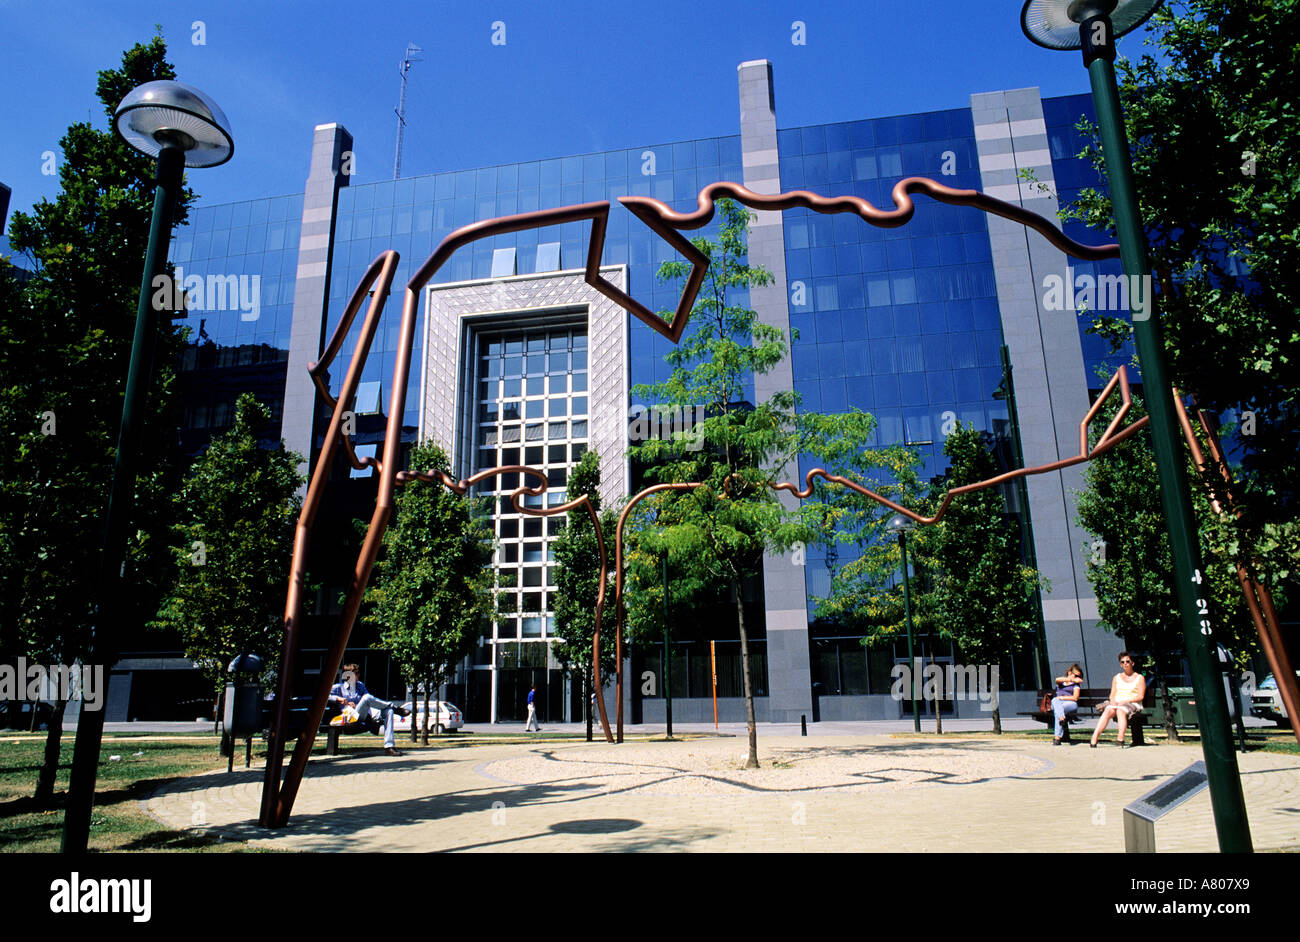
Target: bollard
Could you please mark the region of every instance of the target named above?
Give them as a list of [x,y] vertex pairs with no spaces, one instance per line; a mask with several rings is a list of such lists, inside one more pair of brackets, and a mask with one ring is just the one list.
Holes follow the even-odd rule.
[[806,714],[801,714],[801,735],[807,737],[807,719]]

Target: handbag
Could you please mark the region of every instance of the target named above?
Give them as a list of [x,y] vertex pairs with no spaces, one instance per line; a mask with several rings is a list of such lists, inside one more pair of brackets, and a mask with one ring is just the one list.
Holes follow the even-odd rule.
[[1038,712],[1043,713],[1048,713],[1052,712],[1052,705],[1053,693],[1045,693],[1041,695]]

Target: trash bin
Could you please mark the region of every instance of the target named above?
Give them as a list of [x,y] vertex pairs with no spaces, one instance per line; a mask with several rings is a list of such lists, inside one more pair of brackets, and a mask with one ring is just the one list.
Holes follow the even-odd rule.
[[233,744],[236,739],[243,738],[249,739],[262,729],[262,692],[260,678],[263,668],[263,658],[254,654],[244,654],[232,660],[227,669],[230,678],[225,688],[224,699],[222,753],[233,758]]
[[[1171,686],[1169,689],[1174,725],[1184,727],[1197,727],[1198,719],[1195,702],[1194,688],[1187,686]],[[1156,720],[1154,725],[1158,727],[1167,725],[1165,714],[1165,699],[1162,691],[1156,695]]]

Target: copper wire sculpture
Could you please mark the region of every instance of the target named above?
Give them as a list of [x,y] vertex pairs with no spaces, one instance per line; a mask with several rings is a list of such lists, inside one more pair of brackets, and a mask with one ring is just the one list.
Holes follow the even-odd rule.
[[[544,495],[547,486],[544,472],[519,465],[492,468],[456,482],[442,472],[398,471],[397,465],[420,293],[458,248],[497,235],[577,221],[591,221],[584,281],[675,344],[679,341],[707,272],[708,260],[680,231],[704,227],[714,215],[717,197],[729,197],[751,208],[777,211],[801,206],[819,213],[851,213],[880,228],[906,225],[916,210],[910,194],[921,191],[939,202],[974,207],[1033,229],[1070,256],[1091,260],[1118,257],[1118,245],[1088,246],[1068,238],[1043,217],[975,190],[953,189],[926,178],[912,177],[899,181],[891,192],[896,209],[884,211],[857,197],[824,197],[804,190],[764,196],[733,182],[716,182],[701,190],[695,213],[676,213],[659,200],[622,196],[619,201],[693,265],[673,317],[667,322],[601,276],[600,269],[610,203],[594,202],[490,219],[459,228],[445,237],[406,285],[382,457],[358,457],[344,422],[344,413],[352,402],[395,274],[398,253],[386,250],[368,266],[320,360],[308,372],[332,415],[297,524],[284,619],[285,633],[274,720],[271,731],[259,823],[267,828],[286,825],[337,673],[394,505],[395,488],[413,480],[435,482],[463,496],[474,483],[503,474],[518,473],[538,481],[537,487],[519,486],[509,496],[513,508],[529,516],[547,516],[584,509],[596,528],[601,560],[593,646],[594,683],[601,690],[599,659],[608,570],[605,537],[587,496],[551,508],[529,508],[520,499]],[[340,444],[353,469],[374,468],[379,484],[375,506],[307,717],[282,780],[283,760],[300,633],[308,545],[328,474]],[[948,492],[933,518],[922,517],[849,480],[817,469],[808,473],[802,492],[789,482],[770,484],[775,489],[809,497],[815,477],[851,488],[923,523],[937,522],[953,497],[1022,476],[1055,470],[1096,457],[1137,431],[1147,419],[1119,428],[1129,406],[1128,376],[1121,368],[1081,424],[1079,455],[1039,467],[1021,469]],[[632,506],[651,493],[667,490],[688,490],[700,484],[659,484],[632,497],[619,519],[615,542],[615,568],[617,741],[622,741],[623,525]],[[373,295],[337,399],[329,393],[329,371],[368,292]],[[1087,426],[1117,385],[1125,402],[1097,444],[1088,449]],[[596,701],[606,741],[615,742],[603,696]]]

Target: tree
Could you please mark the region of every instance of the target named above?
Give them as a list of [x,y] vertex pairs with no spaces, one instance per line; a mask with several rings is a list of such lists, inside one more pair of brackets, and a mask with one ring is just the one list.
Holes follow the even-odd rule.
[[[951,639],[968,662],[995,665],[1024,646],[1037,630],[1034,590],[1040,580],[1036,570],[1022,563],[1017,530],[1004,517],[1004,500],[998,489],[986,488],[958,496],[949,505],[933,536],[934,585],[922,602],[922,607],[944,636]],[[960,424],[945,440],[944,453],[952,462],[943,488],[948,489],[996,477],[999,470],[985,439],[987,433]],[[995,733],[1001,733],[1000,710],[994,689],[992,718]]]
[[[1161,318],[1171,380],[1208,412],[1242,416],[1226,447],[1242,459],[1230,496],[1217,469],[1210,468],[1202,483],[1221,500],[1229,495],[1243,514],[1226,520],[1227,538],[1217,548],[1238,562],[1255,563],[1266,582],[1294,581],[1300,569],[1300,521],[1294,483],[1300,479],[1300,422],[1296,422],[1296,403],[1300,401],[1300,330],[1294,313],[1300,306],[1300,247],[1295,220],[1300,217],[1300,189],[1295,186],[1295,168],[1300,159],[1300,62],[1292,38],[1300,33],[1300,3],[1295,0],[1185,0],[1159,8],[1150,22],[1147,42],[1158,53],[1118,63],[1122,100],[1152,264],[1162,284],[1155,308]],[[1065,217],[1113,232],[1109,194],[1088,188],[1064,212]],[[1129,335],[1128,323],[1110,316],[1096,316],[1092,330],[1119,340]],[[1096,128],[1080,123],[1092,142],[1082,153],[1104,167]]]
[[[402,487],[395,501],[395,518],[384,534],[382,555],[376,562],[377,579],[367,593],[364,620],[380,629],[380,646],[390,651],[405,682],[412,687],[423,682],[425,694],[424,743],[428,741],[429,726],[436,726],[436,713],[430,712],[430,701],[450,670],[470,652],[493,611],[491,594],[493,541],[491,524],[475,501],[450,492],[441,483],[410,480]],[[440,446],[426,441],[411,452],[410,467],[416,471],[449,473],[448,455]],[[412,722],[412,742],[418,724]]]
[[[552,652],[565,671],[581,676],[587,740],[592,741],[593,716],[590,706],[593,691],[592,656],[596,607],[600,582],[600,551],[596,531],[585,509],[568,511],[566,525],[553,544],[557,563],[556,586],[552,604],[558,638],[552,644]],[[608,575],[612,575],[614,552],[613,536],[617,521],[613,511],[601,512],[599,490],[601,478],[598,453],[588,450],[570,474],[565,499],[570,502],[587,495],[601,522],[609,566]],[[601,677],[604,684],[616,669],[613,639],[613,580],[607,578],[605,615],[602,621]]]
[[246,392],[236,402],[234,427],[216,438],[192,468],[174,500],[176,578],[158,614],[157,626],[176,630],[184,642],[185,652],[218,692],[224,687],[227,662],[242,654],[258,654],[270,670],[278,660],[282,635],[285,589],[303,480],[297,469],[302,459],[280,444],[273,450],[260,446],[260,432],[270,420],[270,410]]
[[[10,227],[10,245],[31,260],[36,270],[20,286],[10,265],[0,264],[4,306],[0,324],[0,588],[7,602],[0,614],[0,650],[7,656],[24,654],[45,664],[71,664],[84,654],[92,617],[107,501],[153,202],[153,164],[109,130],[98,130],[88,122],[72,124],[61,140],[60,191],[54,201],[41,200],[30,213],[15,212]],[[170,562],[167,535],[170,492],[177,478],[174,429],[178,426],[173,365],[180,332],[164,319],[155,350],[155,376],[150,391],[128,563],[136,587],[123,618],[142,627],[155,614]],[[125,51],[120,68],[98,72],[97,94],[109,119],[126,91],[146,81],[175,78],[161,35]],[[37,780],[36,799],[47,802],[52,796],[66,702],[59,700],[49,724],[44,764]],[[186,189],[178,203],[177,222],[182,222],[192,194]]]
[[[1078,524],[1094,538],[1090,546],[1085,546],[1087,575],[1097,600],[1099,618],[1103,627],[1121,636],[1128,648],[1153,655],[1157,671],[1170,669],[1167,661],[1182,652],[1184,640],[1173,584],[1172,560],[1148,431],[1143,430],[1086,466],[1084,477],[1087,487],[1077,498]],[[1193,505],[1199,522],[1207,596],[1212,611],[1227,615],[1216,619],[1215,633],[1243,666],[1258,643],[1231,558],[1211,550],[1231,524],[1213,512],[1205,489],[1194,488]],[[1119,405],[1108,402],[1092,425],[1094,440],[1112,419]],[[1168,685],[1163,683],[1167,729],[1171,739],[1177,739]],[[1127,422],[1137,421],[1146,412],[1136,395]]]
[[[647,464],[646,478],[664,483],[689,483],[699,485],[688,490],[661,492],[640,503],[635,523],[637,550],[659,560],[666,556],[675,575],[706,581],[727,591],[737,619],[748,730],[747,768],[758,768],[753,682],[742,584],[759,573],[764,552],[785,552],[797,543],[814,543],[819,535],[796,515],[788,514],[768,484],[781,478],[799,453],[818,453],[835,440],[866,441],[871,418],[856,410],[845,416],[796,415],[797,398],[792,390],[775,393],[767,402],[745,405],[746,381],[775,367],[787,355],[788,341],[780,329],[760,322],[753,311],[729,302],[734,292],[771,283],[771,274],[747,263],[746,233],[752,214],[731,200],[719,200],[720,223],[717,244],[701,236],[691,241],[710,261],[705,283],[691,315],[692,332],[665,358],[674,369],[666,382],[634,388],[633,393],[675,411],[704,407],[702,426],[630,449],[632,458]],[[689,268],[684,262],[666,262],[657,271],[661,281],[683,279]],[[651,581],[642,577],[637,584],[644,587]]]

